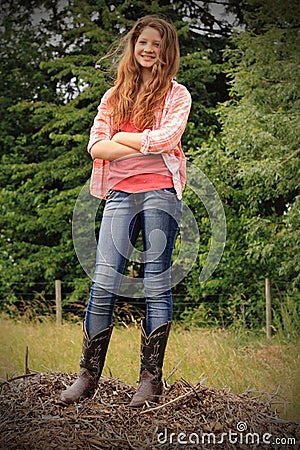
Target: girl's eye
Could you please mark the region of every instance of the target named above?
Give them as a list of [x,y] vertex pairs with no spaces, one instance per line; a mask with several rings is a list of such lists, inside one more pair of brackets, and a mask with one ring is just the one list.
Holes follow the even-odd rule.
[[[142,45],[146,45],[148,43],[146,41],[142,40],[138,41],[138,43]],[[158,43],[154,43],[152,44],[156,47],[158,47],[161,45]]]

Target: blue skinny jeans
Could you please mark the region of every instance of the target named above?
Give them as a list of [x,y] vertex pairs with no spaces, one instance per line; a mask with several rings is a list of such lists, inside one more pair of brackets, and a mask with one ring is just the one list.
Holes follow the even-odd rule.
[[[142,281],[140,280],[143,292],[141,296],[146,298],[146,333],[148,334],[162,324],[172,319],[171,264],[172,254],[181,216],[182,205],[173,188],[167,188],[140,193],[131,194],[119,191],[109,191],[103,213],[99,235],[95,270],[85,317],[85,325],[90,338],[109,326],[112,322],[113,311],[117,295],[128,296],[126,297],[138,296],[134,278],[124,277],[124,273],[133,251],[138,254],[136,259],[143,263],[144,272]],[[133,250],[140,231],[142,236],[143,252]]]

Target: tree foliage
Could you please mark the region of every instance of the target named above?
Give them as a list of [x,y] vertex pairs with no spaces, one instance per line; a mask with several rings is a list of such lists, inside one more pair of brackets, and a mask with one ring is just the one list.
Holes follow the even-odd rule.
[[[290,13],[290,8],[284,9],[281,2],[272,2],[273,9],[266,1],[257,12],[259,27],[252,13],[247,30],[233,35],[231,45],[224,50],[228,76],[230,99],[219,105],[216,111],[221,127],[221,133],[209,140],[196,151],[196,159],[201,168],[214,180],[226,210],[228,238],[222,261],[213,277],[202,290],[205,295],[212,294],[218,295],[220,310],[233,308],[244,321],[253,323],[255,315],[259,322],[264,315],[263,291],[265,277],[271,277],[276,287],[275,296],[280,304],[287,292],[298,302],[299,298],[299,264],[296,249],[299,243],[299,83],[297,74],[299,66],[299,29],[295,29],[295,19]],[[262,17],[267,18],[262,25]],[[248,2],[253,5],[259,2]]]
[[181,1],[126,2],[99,0],[74,0],[66,4],[37,0],[20,2],[17,8],[8,0],[2,4],[0,45],[1,57],[0,79],[3,87],[0,103],[1,118],[0,154],[1,158],[0,195],[1,221],[0,239],[1,295],[3,307],[14,304],[20,307],[20,298],[28,303],[34,291],[38,297],[53,298],[54,279],[61,278],[68,288],[65,299],[83,301],[87,300],[89,281],[77,260],[72,241],[72,215],[79,192],[91,173],[91,160],[85,150],[91,125],[102,95],[113,82],[113,71],[94,69],[97,62],[132,25],[137,18],[145,14],[158,13],[170,18],[177,27],[181,49],[181,65],[177,80],[186,85],[192,94],[193,104],[189,123],[182,142],[188,159],[202,169],[215,186],[226,210],[228,237],[224,255],[213,276],[200,286],[199,275],[210,246],[210,224],[203,203],[187,188],[184,200],[193,211],[200,230],[201,242],[197,261],[188,275],[175,289],[175,312],[199,310],[199,303],[204,304],[202,321],[228,322],[238,316],[250,324],[261,320],[263,278],[270,275],[277,281],[280,292],[295,291],[299,269],[294,248],[298,240],[299,197],[297,178],[299,171],[299,87],[297,83],[297,51],[299,39],[295,16],[278,1],[272,3],[249,0],[242,2],[228,1],[227,11],[233,13],[240,27],[234,34],[226,17],[219,14],[220,1]]

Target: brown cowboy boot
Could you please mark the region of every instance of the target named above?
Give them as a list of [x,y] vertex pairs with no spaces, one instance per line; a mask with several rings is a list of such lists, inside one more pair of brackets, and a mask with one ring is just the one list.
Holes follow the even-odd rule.
[[84,398],[95,391],[97,384],[102,372],[107,351],[113,327],[113,324],[100,332],[91,339],[89,339],[87,331],[84,324],[84,331],[82,351],[80,362],[80,371],[77,379],[70,387],[61,393],[60,397],[60,401],[68,404],[78,402],[80,398]]
[[145,329],[145,321],[143,321],[142,326],[141,349],[141,366],[139,384],[137,390],[128,406],[135,407],[140,407],[144,405],[146,401],[158,403],[163,390],[162,375],[162,370],[165,351],[171,324],[170,320],[153,330],[147,337]]

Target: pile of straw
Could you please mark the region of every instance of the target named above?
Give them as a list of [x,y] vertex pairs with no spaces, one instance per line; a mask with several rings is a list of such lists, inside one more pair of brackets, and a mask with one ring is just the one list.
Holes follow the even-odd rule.
[[157,449],[248,449],[282,449],[287,450],[300,448],[300,426],[296,423],[283,420],[277,416],[271,403],[275,401],[274,396],[259,395],[249,392],[238,395],[226,389],[216,389],[207,387],[201,383],[193,385],[181,379],[167,387],[160,403],[146,405],[141,409],[129,408],[128,404],[136,388],[113,378],[100,378],[99,387],[94,396],[84,400],[77,404],[67,406],[60,404],[58,400],[60,392],[74,381],[75,375],[52,372],[50,373],[32,373],[1,382],[0,393],[0,449],[34,450],[63,449],[69,450],[82,449],[134,449],[138,450]]

